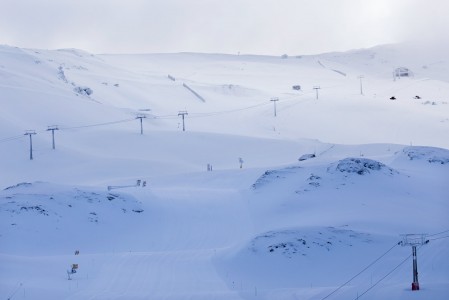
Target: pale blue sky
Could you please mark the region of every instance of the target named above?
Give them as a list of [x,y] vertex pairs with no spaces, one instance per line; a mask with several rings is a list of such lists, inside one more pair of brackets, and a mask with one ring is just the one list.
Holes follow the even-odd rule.
[[368,47],[380,44],[400,42],[412,39],[423,41],[448,38],[449,22],[447,15],[449,4],[446,0],[171,0],[0,0],[0,43],[19,47],[52,49],[61,48],[78,48],[97,53],[196,52],[244,53],[277,55],[284,54],[308,54]]

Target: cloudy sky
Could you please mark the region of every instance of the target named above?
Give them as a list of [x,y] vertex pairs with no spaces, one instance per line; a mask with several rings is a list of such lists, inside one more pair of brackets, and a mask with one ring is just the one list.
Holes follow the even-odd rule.
[[370,47],[375,45],[413,40],[422,42],[449,38],[449,0],[443,0],[0,0],[0,44],[29,48],[55,49],[60,48],[79,48],[94,53],[210,52],[218,53],[287,54],[310,54]]

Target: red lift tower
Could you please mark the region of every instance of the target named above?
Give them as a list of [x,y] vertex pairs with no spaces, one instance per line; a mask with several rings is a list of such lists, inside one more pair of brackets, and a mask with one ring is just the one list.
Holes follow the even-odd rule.
[[426,234],[403,234],[405,235],[401,235],[403,239],[401,244],[403,245],[401,246],[411,246],[412,248],[413,262],[413,275],[412,290],[415,291],[419,290],[418,272],[417,261],[417,246],[421,246],[426,244],[430,241],[426,239]]

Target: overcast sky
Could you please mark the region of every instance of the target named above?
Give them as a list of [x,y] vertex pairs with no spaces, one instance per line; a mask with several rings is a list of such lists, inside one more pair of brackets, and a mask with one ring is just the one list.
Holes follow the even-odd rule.
[[143,53],[168,52],[246,53],[280,55],[310,54],[370,47],[375,45],[413,40],[423,41],[449,39],[449,0],[0,0],[0,44],[29,48],[53,49],[64,48],[79,48],[94,53]]

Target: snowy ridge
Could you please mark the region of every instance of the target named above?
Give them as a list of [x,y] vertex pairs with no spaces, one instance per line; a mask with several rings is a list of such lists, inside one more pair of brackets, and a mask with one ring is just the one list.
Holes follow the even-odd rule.
[[445,149],[430,147],[407,147],[403,149],[403,154],[407,156],[411,160],[424,160],[430,163],[445,164],[449,163],[449,150]]
[[[316,229],[305,234],[301,232],[303,230],[287,230],[275,232],[269,232],[255,238],[251,243],[250,250],[256,253],[260,251],[261,253],[267,252],[275,254],[278,253],[290,259],[294,255],[306,256],[311,253],[316,252],[319,247],[323,248],[327,251],[331,251],[335,247],[341,246],[352,247],[354,242],[359,243],[357,242],[371,243],[372,241],[369,234],[358,233],[351,230],[329,227],[327,228]],[[351,242],[351,238],[355,239]]]
[[[42,254],[70,252],[79,242],[91,239],[83,235],[89,232],[114,232],[118,234],[119,227],[114,225],[136,217],[130,215],[144,213],[140,202],[128,195],[123,195],[119,193],[109,193],[91,188],[69,187],[63,187],[45,183],[23,183],[16,186],[7,188],[2,193],[2,199],[0,211],[2,222],[2,238],[11,241],[5,245],[4,251],[10,251],[17,254],[33,252]],[[28,240],[26,247],[15,241]],[[28,236],[31,231],[34,237]]]
[[388,167],[384,164],[380,162],[371,159],[363,158],[346,158],[341,160],[334,164],[328,167],[328,172],[332,173],[334,172],[338,172],[350,174],[355,173],[361,175],[369,174],[372,172],[378,171],[387,174],[393,175],[396,171]]

